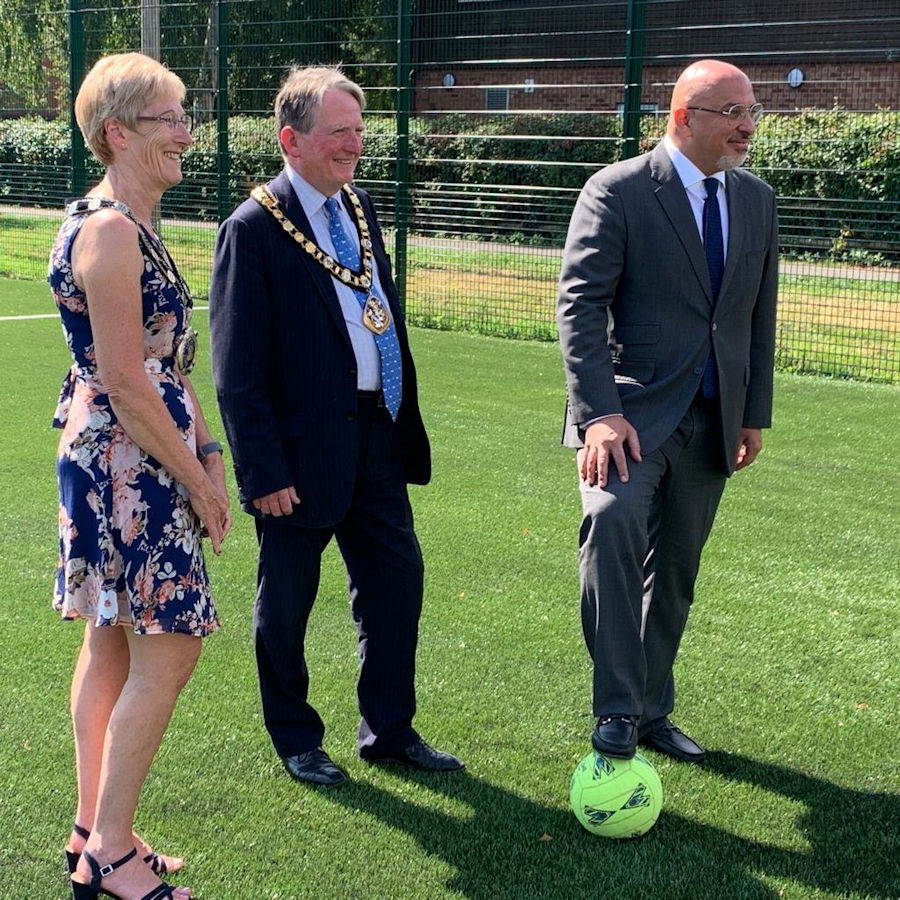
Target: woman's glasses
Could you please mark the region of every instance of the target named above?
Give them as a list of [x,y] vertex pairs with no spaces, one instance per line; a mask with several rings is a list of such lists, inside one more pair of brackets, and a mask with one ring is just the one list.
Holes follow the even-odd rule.
[[157,116],[137,116],[138,121],[163,123],[168,127],[170,131],[174,132],[180,124],[189,134],[193,131],[194,121],[192,116],[188,114],[177,116],[173,114],[165,114]]

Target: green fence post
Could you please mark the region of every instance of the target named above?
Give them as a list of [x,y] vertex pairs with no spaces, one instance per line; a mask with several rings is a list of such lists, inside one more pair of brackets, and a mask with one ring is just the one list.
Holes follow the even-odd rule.
[[70,0],[68,10],[69,38],[69,77],[70,157],[70,187],[73,198],[85,195],[87,178],[86,167],[86,152],[83,137],[76,121],[74,107],[75,97],[85,74],[85,50],[82,0]]
[[394,259],[395,277],[401,308],[405,310],[406,304],[409,186],[409,126],[411,99],[411,77],[410,54],[411,32],[411,0],[398,0],[396,83],[397,90],[396,115],[397,147],[395,165],[395,248]]
[[621,153],[621,158],[626,159],[638,155],[640,148],[641,100],[643,57],[645,0],[629,0],[628,4],[625,43],[625,87],[623,107],[623,135]]
[[230,193],[230,155],[228,89],[228,51],[227,0],[216,0],[216,100],[217,146],[216,164],[217,180],[217,217],[220,224],[229,214],[232,207],[232,201]]

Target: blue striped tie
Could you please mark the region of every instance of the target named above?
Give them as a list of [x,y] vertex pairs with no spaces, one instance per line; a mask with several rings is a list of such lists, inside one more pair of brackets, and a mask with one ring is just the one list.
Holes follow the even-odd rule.
[[[373,334],[380,356],[382,389],[385,405],[393,419],[396,420],[402,398],[402,364],[398,339],[395,324],[392,320],[388,329],[381,334]],[[360,264],[360,255],[355,243],[349,239],[341,223],[338,200],[334,197],[328,197],[325,204],[329,219],[329,232],[339,262],[353,271],[358,271]],[[353,292],[362,308],[364,309],[368,294],[354,289]],[[372,290],[374,294],[374,280]]]
[[[715,305],[721,284],[725,266],[724,244],[721,218],[717,194],[719,182],[715,177],[709,177],[704,179],[707,196],[704,202],[703,213],[703,241],[712,291],[713,304]],[[714,355],[711,349],[703,375],[703,396],[714,397],[718,396],[718,376]]]

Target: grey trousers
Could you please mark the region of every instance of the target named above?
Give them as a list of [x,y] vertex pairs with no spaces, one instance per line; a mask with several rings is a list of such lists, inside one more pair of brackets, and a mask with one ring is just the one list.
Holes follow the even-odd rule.
[[702,550],[710,532],[725,483],[717,402],[697,397],[668,441],[637,463],[629,458],[629,482],[621,483],[613,463],[605,489],[580,483],[583,514],[580,541],[582,624],[586,643],[594,663],[593,712],[596,717],[616,713],[637,716],[640,735],[649,730],[655,722],[671,713],[676,699],[672,668],[691,606]]

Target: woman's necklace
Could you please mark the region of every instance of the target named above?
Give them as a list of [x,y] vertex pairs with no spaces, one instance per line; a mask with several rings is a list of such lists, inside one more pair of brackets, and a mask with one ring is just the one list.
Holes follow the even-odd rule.
[[138,227],[139,242],[144,255],[149,258],[157,269],[176,290],[184,308],[184,328],[174,341],[174,355],[177,368],[181,374],[187,375],[193,367],[196,353],[197,333],[190,325],[193,312],[193,300],[189,287],[181,275],[160,237],[153,231],[139,222],[127,205],[120,202],[101,197],[87,197],[69,203],[66,208],[67,215],[86,215],[102,209],[112,208],[124,215]]

